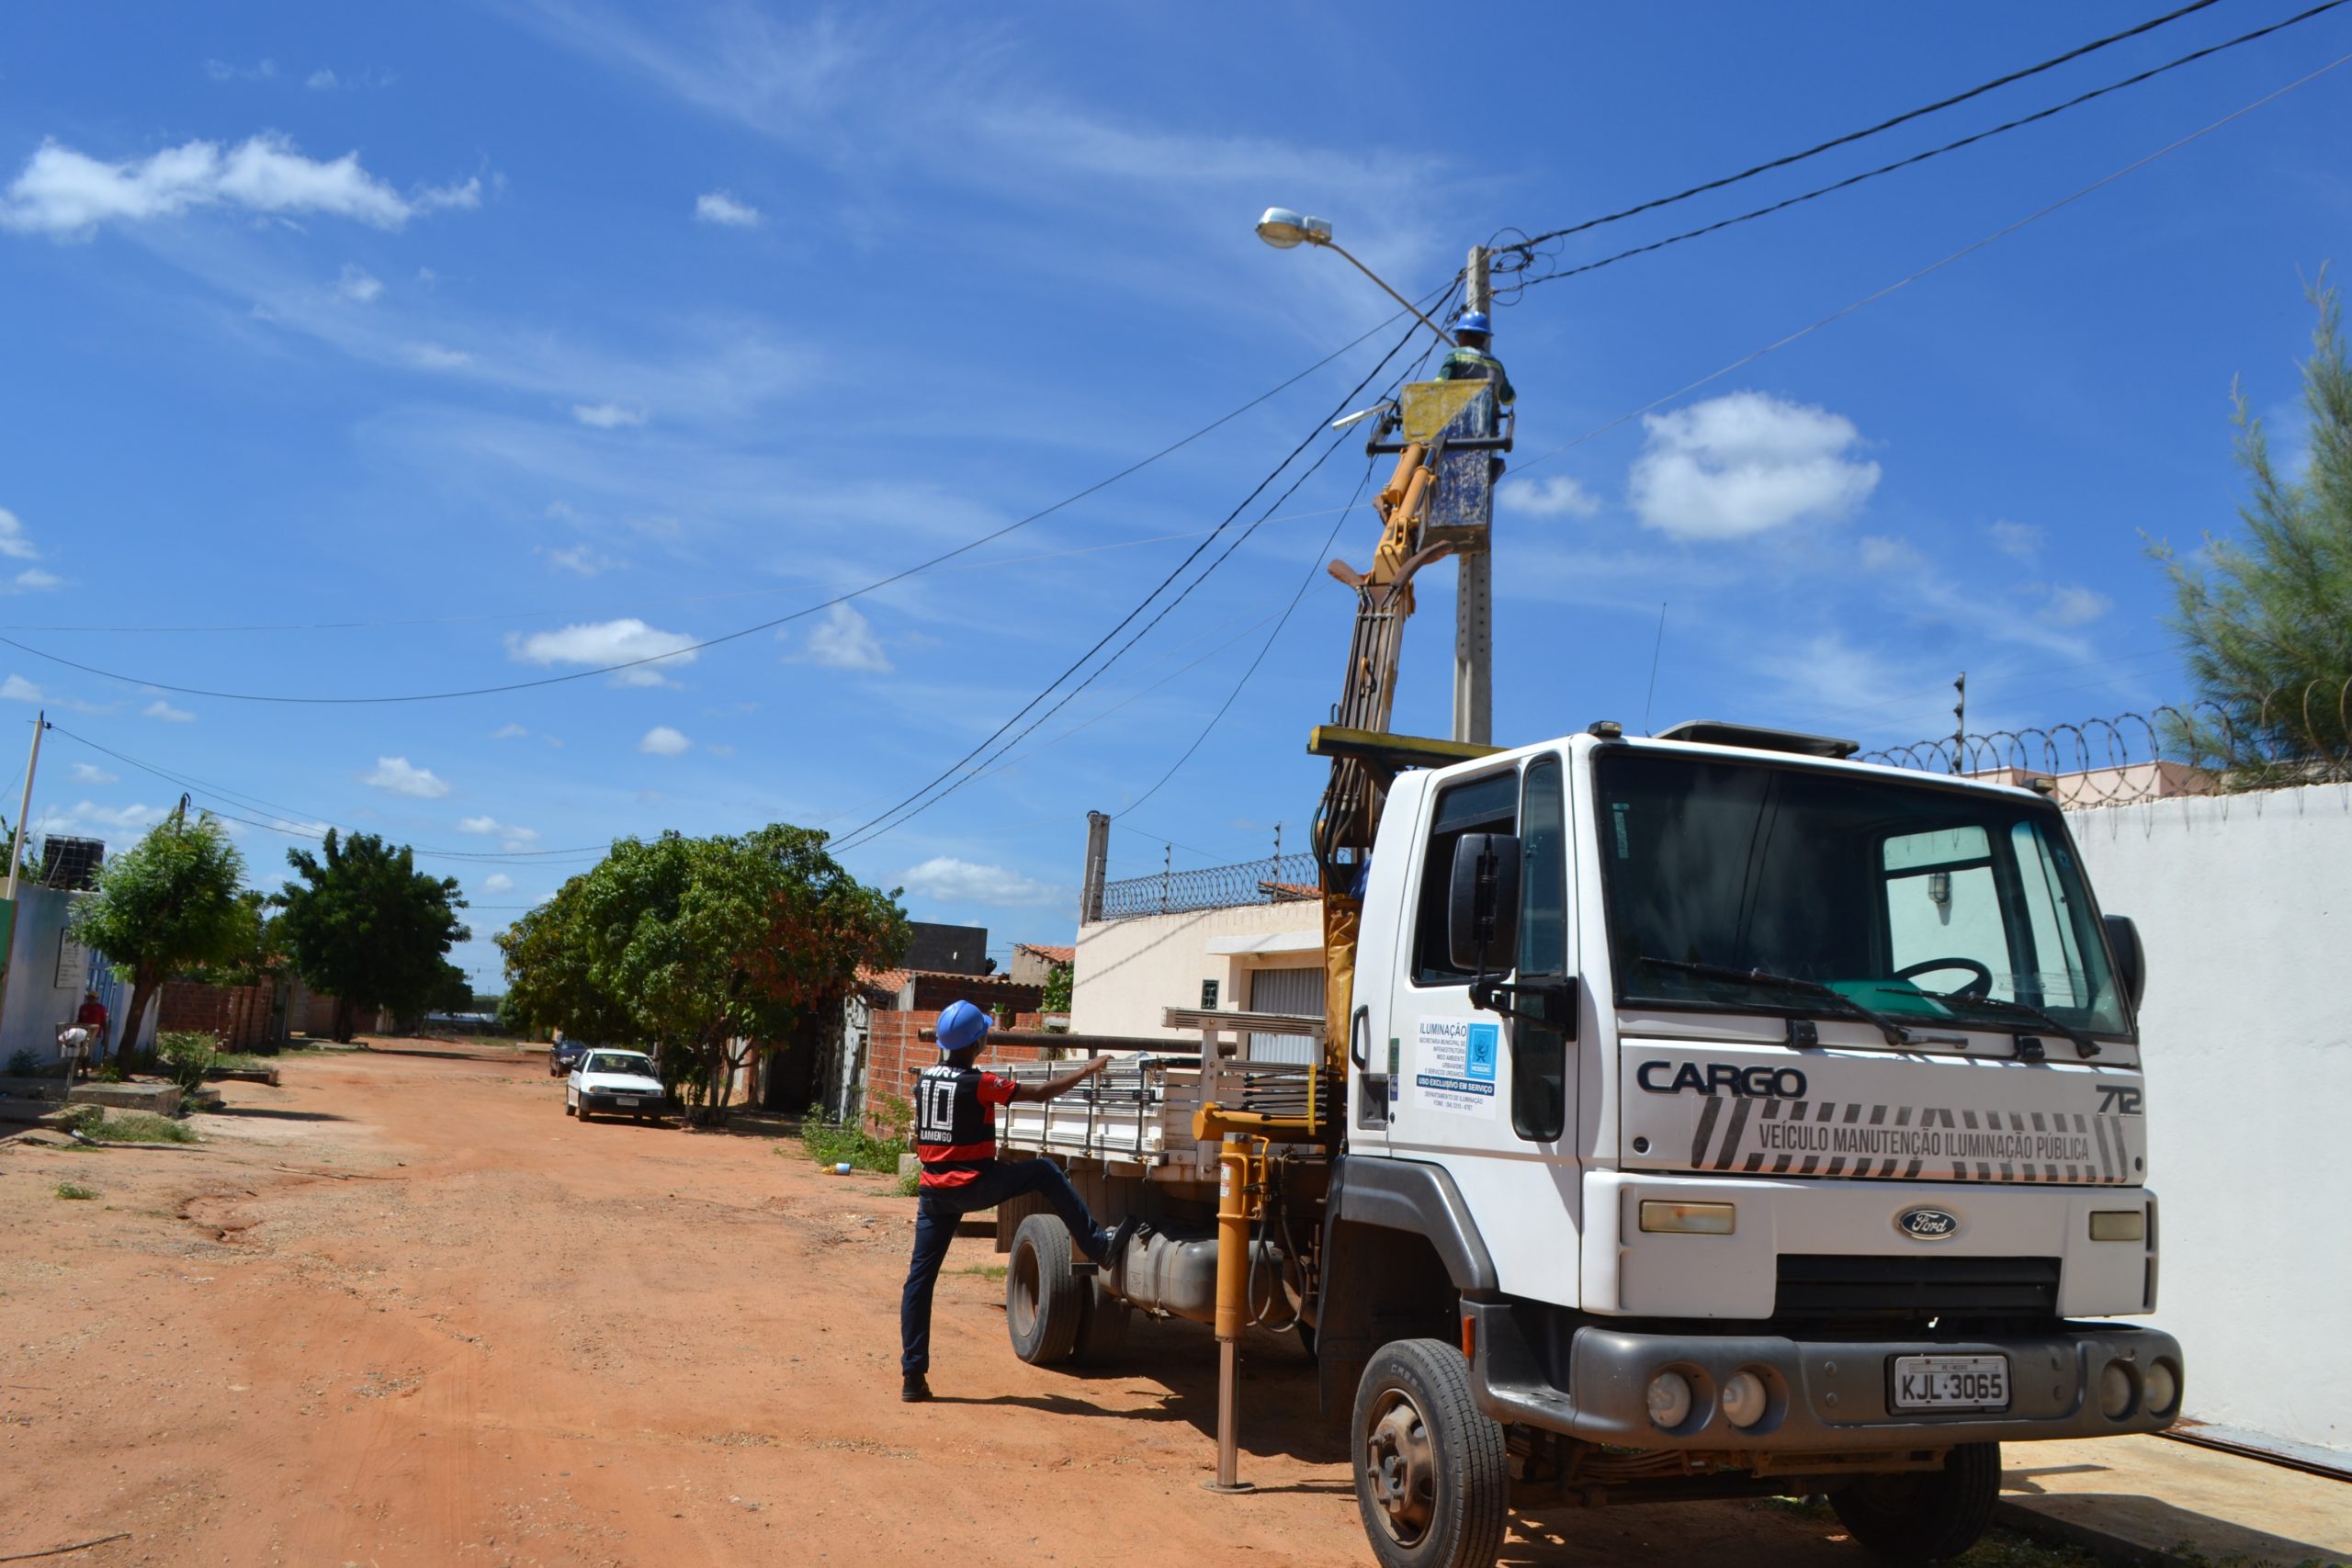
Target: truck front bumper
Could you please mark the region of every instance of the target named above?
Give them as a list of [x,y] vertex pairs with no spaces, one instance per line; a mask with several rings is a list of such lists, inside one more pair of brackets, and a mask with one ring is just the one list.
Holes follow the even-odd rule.
[[[1464,1301],[1475,1395],[1487,1416],[1595,1442],[1636,1448],[1841,1452],[2154,1432],[2171,1425],[2179,1411],[2184,1363],[2177,1341],[2161,1331],[2106,1324],[2063,1324],[2047,1333],[1990,1337],[1816,1338],[1765,1334],[1627,1332],[1544,1303]],[[2010,1403],[2000,1411],[1897,1411],[1892,1402],[1895,1357],[1999,1355],[2008,1361]],[[1733,1426],[1719,1404],[1725,1382],[1744,1370],[1761,1379],[1769,1395],[1764,1416],[1747,1427]],[[1653,1421],[1646,1394],[1652,1380],[1664,1371],[1680,1374],[1691,1390],[1690,1414],[1670,1428]],[[2100,1391],[2110,1366],[2129,1383],[2132,1397],[2121,1416],[2108,1416]],[[2171,1378],[2170,1404],[2150,1409],[2148,1372],[2161,1362]]]

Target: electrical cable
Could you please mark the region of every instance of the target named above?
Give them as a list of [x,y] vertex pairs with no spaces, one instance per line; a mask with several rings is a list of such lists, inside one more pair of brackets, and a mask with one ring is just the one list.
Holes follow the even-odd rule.
[[2324,0],[2295,16],[2189,53],[2158,66],[2081,94],[2067,100],[1911,155],[1742,213],[1570,267],[1521,277],[1515,290],[1573,277],[1771,215],[2052,118],[2065,111],[2277,32],[2340,7],[2352,0]]
[[176,684],[114,671],[57,655],[0,634],[0,645],[100,678],[171,694],[220,700],[296,705],[369,705],[452,700],[544,688],[664,662],[767,631],[864,596],[938,566],[1061,511],[1182,449],[1300,382],[1381,333],[1407,311],[1397,311],[1315,364],[1182,438],[1053,504],[908,568],[888,574],[863,586],[752,626],[658,653],[555,675],[468,689],[369,696],[313,696],[232,692]]
[[[1053,705],[970,773],[962,773],[966,766],[1092,659],[1190,567],[1225,530],[1317,440],[1338,412],[1345,412],[1413,339],[1418,321],[1297,446],[1251,490],[1213,533],[1091,647],[991,734],[913,794],[834,841],[834,852],[846,852],[903,825],[959,788],[1090,686],[1221,566],[1321,465],[1347,433],[1334,432],[1332,443],[1268,509],[1267,513],[1240,532],[1222,553],[1171,598],[1139,630]],[[1451,296],[1459,283],[1458,277],[1425,299],[1440,303]],[[947,787],[927,799],[922,798],[944,783]]]
[[2218,0],[2197,0],[2120,32],[2091,40],[2073,50],[1914,109],[1796,152],[1758,164],[1737,173],[1703,182],[1672,194],[1524,239],[1511,245],[1495,248],[1501,254],[1529,254],[1537,246],[1681,202],[1854,143],[1965,102],[2162,27],[2210,6]]
[[2346,54],[2098,179],[1924,266],[1720,367],[1518,464],[1520,473],[1732,374],[1984,249],[2352,62],[2352,54]]
[[[276,804],[240,795],[162,768],[102,745],[52,722],[51,730],[93,750],[207,799],[242,805],[276,815],[281,808]],[[409,846],[412,853],[431,858],[500,863],[519,863],[607,853],[608,844],[538,851],[459,852]],[[257,820],[227,811],[207,807],[213,816],[288,837],[322,840],[325,830],[310,825],[325,819],[314,814],[293,812],[273,822]]]

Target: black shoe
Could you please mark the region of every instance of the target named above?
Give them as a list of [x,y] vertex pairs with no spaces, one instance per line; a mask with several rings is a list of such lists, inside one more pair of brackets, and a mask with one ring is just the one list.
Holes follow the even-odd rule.
[[1100,1263],[1106,1267],[1115,1267],[1122,1261],[1129,1242],[1137,1235],[1148,1234],[1148,1226],[1139,1217],[1130,1214],[1121,1220],[1112,1234]]
[[902,1382],[901,1399],[903,1403],[920,1403],[932,1401],[933,1396],[923,1373],[906,1375]]

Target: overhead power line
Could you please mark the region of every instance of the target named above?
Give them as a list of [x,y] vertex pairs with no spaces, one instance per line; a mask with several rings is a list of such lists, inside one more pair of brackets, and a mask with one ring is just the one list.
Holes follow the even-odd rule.
[[40,649],[2,635],[0,645],[99,678],[172,694],[210,699],[277,705],[350,706],[455,700],[555,686],[667,661],[765,632],[854,600],[934,568],[1068,508],[1189,446],[1291,388],[1377,335],[1408,311],[1397,311],[1311,366],[1185,436],[1054,503],[948,550],[837,595],[741,628],[658,653],[555,675],[458,690],[365,696],[322,696],[240,692],[190,686],[107,670]]
[[[1347,410],[1414,338],[1417,321],[1361,381],[1238,503],[1215,531],[1146,594],[1117,624],[984,739],[909,796],[834,840],[836,853],[864,846],[922,813],[964,785],[1089,687],[1214,572],[1319,468],[1346,433],[1335,434],[1332,443],[1269,508],[1237,536],[1219,556],[1170,599],[1138,631],[989,758],[973,762],[1018,722],[1054,694],[1153,604],[1326,430],[1331,418]],[[1451,296],[1455,286],[1452,282],[1416,303],[1431,304]]]
[[1513,270],[1501,258],[1510,252],[1523,254],[1541,245],[1696,197],[1857,142],[2053,69],[2210,7],[2219,0],[2197,0],[2119,32],[2094,39],[2061,54],[2009,73],[1961,92],[1814,145],[1680,190],[1498,247],[1493,265],[1498,270]]
[[2352,54],[2344,55],[2123,166],[1883,287],[1853,300],[1822,317],[1642,405],[1627,411],[1517,465],[1519,473],[1568,451],[1736,372],[1968,257],[2352,62]]
[[2326,0],[2297,15],[2179,57],[2165,63],[2080,94],[2066,100],[1932,148],[1750,210],[1567,268],[1523,276],[1518,287],[1521,288],[1586,274],[1793,208],[2039,122],[2097,99],[2144,83],[2170,72],[2268,36],[2342,6],[2352,0]]

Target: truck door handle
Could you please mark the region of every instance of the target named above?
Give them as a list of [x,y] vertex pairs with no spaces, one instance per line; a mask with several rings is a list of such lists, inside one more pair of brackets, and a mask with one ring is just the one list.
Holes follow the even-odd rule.
[[1359,1069],[1368,1072],[1370,1068],[1369,1051],[1369,1005],[1360,1005],[1352,1012],[1350,1030],[1350,1060]]

